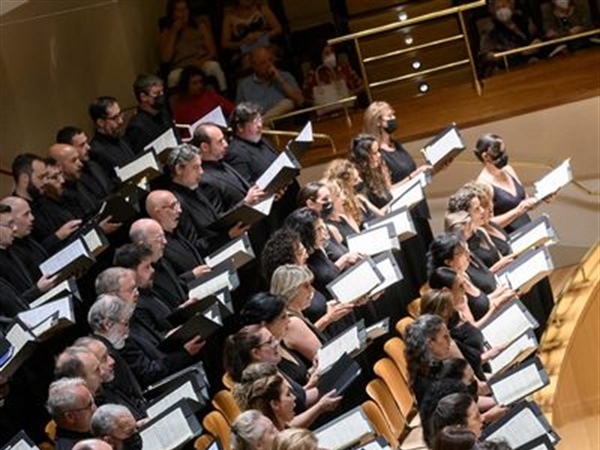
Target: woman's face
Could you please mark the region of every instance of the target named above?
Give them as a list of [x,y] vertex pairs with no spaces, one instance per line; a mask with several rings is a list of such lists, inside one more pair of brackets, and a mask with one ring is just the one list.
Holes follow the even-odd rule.
[[287,331],[289,320],[285,307],[280,314],[267,325],[268,328],[272,335],[278,340],[283,339]]
[[259,342],[256,347],[252,350],[253,362],[262,362],[276,364],[280,362],[281,358],[279,341],[266,327],[262,327],[259,332]]
[[318,219],[314,222],[315,236],[315,247],[320,248],[324,246],[329,236],[326,225],[322,219]]
[[193,75],[190,79],[188,85],[188,95],[198,95],[202,93],[204,89],[203,79],[201,75]]
[[275,438],[278,434],[278,430],[269,418],[265,416],[261,416],[255,424],[265,430],[263,434],[256,444],[256,450],[271,450],[273,442]]
[[493,213],[491,199],[490,199],[486,197],[482,197],[481,199],[480,197],[480,203],[482,210],[483,224],[488,224],[493,216]]
[[483,423],[479,409],[476,402],[473,401],[467,411],[466,425],[469,430],[476,435],[478,440],[481,435]]
[[469,261],[470,253],[468,248],[463,244],[458,244],[454,250],[453,256],[451,260],[447,261],[448,266],[455,270],[459,274],[464,274],[469,266]]
[[314,288],[310,280],[301,284],[297,289],[296,295],[291,299],[291,303],[292,303],[301,311],[307,308],[311,303],[312,299],[314,295]]
[[464,275],[462,274],[458,274],[452,287],[453,300],[453,304],[455,308],[459,307],[463,304],[465,300],[465,296],[466,292]]
[[441,328],[433,337],[429,339],[428,343],[431,354],[438,359],[443,360],[447,360],[450,356],[450,335],[448,330],[445,324],[442,324]]
[[308,258],[308,253],[306,249],[302,243],[298,241],[295,244],[294,258],[295,258],[294,264],[301,266],[305,265]]
[[279,399],[274,402],[274,410],[276,414],[278,419],[284,424],[288,424],[293,419],[295,415],[294,411],[296,400],[294,395],[291,391],[289,386],[285,380],[282,386],[281,393]]
[[346,199],[345,193],[341,190],[339,190],[336,195],[334,195],[332,193],[331,200],[333,204],[333,211],[337,213],[338,214],[343,214],[344,212],[344,203]]
[[474,197],[471,201],[469,207],[469,213],[473,227],[477,228],[482,226],[484,224],[485,216],[485,211],[481,204],[481,203],[478,197]]
[[181,21],[185,23],[189,20],[189,12],[186,1],[180,1],[176,3],[176,4],[173,11],[173,20],[176,21]]
[[381,154],[379,148],[379,143],[375,140],[371,145],[369,152],[368,159],[369,166],[372,168],[376,168],[380,166],[381,162]]
[[322,186],[322,187],[318,189],[316,196],[314,200],[309,199],[307,202],[307,206],[311,209],[319,213],[320,214],[323,209],[323,205],[331,202],[331,195],[330,191],[326,186]]

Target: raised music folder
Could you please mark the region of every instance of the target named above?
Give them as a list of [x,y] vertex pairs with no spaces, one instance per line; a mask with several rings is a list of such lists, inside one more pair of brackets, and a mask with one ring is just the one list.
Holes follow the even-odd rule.
[[320,394],[324,395],[329,392],[335,390],[337,395],[342,395],[346,390],[359,376],[361,372],[361,367],[351,356],[346,353],[344,353],[328,370],[320,375],[317,385]]
[[533,330],[529,329],[495,357],[488,361],[491,371],[487,378],[491,378],[509,368],[524,361],[527,358],[537,351],[538,347],[538,343]]
[[182,325],[174,331],[167,335],[164,339],[157,347],[164,351],[174,350],[180,348],[187,342],[197,337],[201,337],[201,340],[205,340],[223,326],[223,321],[218,301],[216,298],[212,305],[205,310],[192,316]]
[[366,337],[367,341],[373,341],[373,340],[386,335],[389,333],[389,317],[387,317],[373,324],[366,328],[365,333],[366,331]]
[[535,192],[534,197],[539,202],[554,194],[567,185],[572,181],[573,176],[569,158],[563,162],[540,180],[534,183]]
[[12,350],[9,351],[8,357],[2,357],[3,361],[0,365],[0,375],[10,378],[27,359],[31,356],[37,345],[36,337],[30,330],[21,323],[17,321],[10,326],[4,338],[10,343]]
[[456,124],[452,123],[434,137],[421,151],[428,164],[434,167],[435,172],[446,163],[451,161],[466,148]]
[[[539,450],[531,443],[539,442],[541,437],[550,442],[550,446],[555,444],[561,439],[554,431],[536,403],[527,401],[523,401],[509,409],[509,410],[503,417],[484,428],[481,439],[487,441],[504,441],[509,445],[511,449],[518,450],[532,449]],[[543,450],[548,447],[542,447]]]
[[147,422],[140,431],[144,450],[178,450],[201,433],[202,428],[194,414],[194,412],[185,402],[181,402],[174,405],[156,417]]
[[208,402],[210,398],[208,388],[209,390],[209,384],[204,367],[203,363],[200,361],[166,377],[150,385],[143,393],[145,398],[150,399],[157,399],[174,390],[189,380],[194,380],[194,384],[201,388],[201,396],[205,402]]
[[309,120],[295,139],[289,141],[286,147],[293,154],[295,158],[299,161],[301,157],[306,151],[313,142],[314,139],[313,134],[312,124]]
[[395,211],[399,209],[411,209],[426,198],[424,188],[431,182],[431,175],[422,171],[419,175],[395,188],[391,192],[393,198],[390,204],[390,211]]
[[364,324],[364,320],[361,319],[358,323],[339,334],[328,342],[318,350],[318,371],[321,375],[334,365],[337,360],[345,353],[354,356],[362,351],[367,346],[366,336],[366,332]]
[[292,152],[286,148],[278,156],[273,162],[256,181],[256,185],[268,194],[274,194],[291,183],[300,173],[302,167]]
[[168,392],[166,392],[151,402],[147,409],[148,418],[152,418],[158,416],[162,413],[180,402],[186,402],[192,411],[196,412],[206,406],[208,400],[203,392],[204,386],[199,384],[197,379],[193,377],[187,377],[181,380],[181,383]]
[[148,181],[162,175],[162,169],[155,153],[151,150],[147,150],[137,156],[133,160],[121,167],[115,168],[115,173],[122,183],[136,185],[143,180]]
[[375,264],[377,269],[384,279],[379,285],[370,292],[370,295],[375,295],[383,291],[390,286],[402,280],[403,276],[395,258],[391,251],[387,251],[372,258]]
[[136,217],[138,211],[138,207],[136,203],[138,200],[136,190],[125,192],[128,189],[125,189],[109,196],[104,200],[98,212],[95,217],[96,220],[100,221],[110,216],[112,223],[124,223]]
[[408,208],[397,208],[384,216],[364,223],[365,229],[370,229],[382,225],[390,223],[394,226],[395,233],[399,240],[403,241],[412,237],[416,236],[417,232],[412,217]]
[[66,246],[40,264],[39,268],[42,274],[49,277],[59,274],[59,281],[67,279],[73,276],[81,274],[94,264],[95,260],[94,256],[88,249],[82,239],[77,239]]
[[21,430],[9,441],[2,447],[2,450],[39,450],[39,448],[23,430]]
[[513,254],[519,255],[530,249],[543,245],[551,245],[558,242],[557,235],[550,222],[548,216],[544,214],[510,234],[509,239],[509,243]]
[[15,318],[22,323],[35,335],[37,340],[43,341],[53,336],[65,328],[75,324],[76,321],[74,311],[72,298],[69,295],[61,298],[55,299],[35,308],[19,313]]
[[174,148],[179,144],[173,128],[170,128],[164,132],[150,143],[144,147],[144,151],[152,150],[158,157],[162,153],[167,149]]
[[526,444],[515,449],[517,450],[555,450],[555,447],[551,439],[547,436],[541,436],[535,439],[534,439]]
[[538,247],[525,252],[497,273],[497,277],[500,283],[506,284],[513,290],[518,290],[522,292],[526,292],[540,280],[548,275],[554,268],[551,256],[547,247]]
[[517,366],[512,368],[488,381],[489,386],[497,403],[500,405],[508,406],[526,398],[528,396],[549,384],[549,378],[539,358],[535,357]]
[[81,298],[76,282],[74,278],[70,278],[59,283],[42,295],[29,304],[30,308],[35,308],[44,304],[51,300],[58,298],[63,296],[70,295],[74,298],[80,300]]
[[222,230],[229,229],[239,223],[242,223],[246,225],[252,225],[267,217],[270,213],[274,199],[274,196],[270,196],[254,205],[243,202],[236,206],[226,213],[217,219],[214,223],[210,225],[210,228],[217,230]]
[[326,286],[327,290],[331,293],[334,299],[341,303],[350,303],[370,294],[370,292],[379,286],[384,280],[383,276],[379,272],[374,262],[371,258],[365,258],[360,261],[340,275]]
[[205,258],[206,264],[212,268],[225,261],[231,261],[234,267],[238,269],[247,263],[255,259],[255,254],[248,236],[247,232],[217,250]]
[[350,252],[358,253],[365,255],[373,256],[392,249],[400,250],[400,244],[395,229],[394,225],[390,223],[386,223],[378,226],[367,229],[359,233],[353,234],[347,237],[347,247]]
[[500,309],[482,325],[481,329],[485,342],[491,347],[501,347],[506,346],[513,342],[529,330],[535,330],[539,325],[528,310],[519,299],[513,299],[506,304]]
[[374,435],[375,431],[365,415],[361,407],[357,407],[319,428],[314,432],[319,444],[319,448],[331,450],[343,450],[355,445],[365,438]]
[[188,284],[188,297],[201,299],[215,294],[223,289],[234,290],[239,286],[239,278],[236,270],[231,261],[224,261],[209,272],[194,280]]

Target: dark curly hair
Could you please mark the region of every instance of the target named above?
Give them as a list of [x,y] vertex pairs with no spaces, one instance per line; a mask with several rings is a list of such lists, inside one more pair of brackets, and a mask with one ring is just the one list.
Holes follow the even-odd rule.
[[434,439],[432,450],[469,450],[480,449],[483,448],[479,446],[475,447],[477,440],[476,436],[464,426],[458,425],[451,425],[443,428]]
[[465,248],[465,243],[462,237],[453,233],[443,233],[435,238],[431,243],[427,257],[427,271],[429,278],[438,267],[447,267],[447,261],[453,259],[457,248],[461,247]]
[[284,223],[285,227],[295,230],[298,234],[302,243],[310,255],[315,250],[316,240],[315,222],[320,218],[319,214],[307,207],[303,207],[294,211],[286,218]]
[[301,188],[298,194],[297,201],[298,207],[303,207],[307,206],[307,202],[310,198],[310,200],[315,201],[317,197],[318,192],[321,188],[326,187],[324,183],[318,181],[314,181],[308,183]]
[[451,425],[461,425],[466,426],[467,422],[467,412],[469,408],[474,403],[474,399],[468,394],[464,392],[457,392],[445,396],[439,400],[431,415],[430,424],[430,428],[426,442],[431,442],[433,437],[437,436],[444,427]]
[[443,320],[438,316],[427,314],[421,316],[407,328],[405,339],[405,355],[411,384],[413,387],[418,377],[431,377],[439,370],[440,362],[430,353],[429,348],[428,341],[436,336],[440,331],[444,325]]
[[379,196],[384,197],[391,184],[389,170],[382,156],[380,165],[377,169],[370,166],[369,159],[372,144],[378,140],[374,136],[367,134],[360,134],[353,138],[350,144],[349,155],[348,159],[357,167],[361,177],[372,192]]
[[430,448],[436,435],[432,429],[432,417],[441,399],[449,395],[457,393],[468,393],[465,385],[462,381],[454,379],[441,379],[432,383],[427,393],[419,405],[419,412],[422,420],[423,428],[423,436],[426,443]]
[[428,281],[429,286],[433,289],[442,289],[444,288],[451,289],[453,288],[458,276],[455,270],[450,267],[442,266],[436,268],[430,275]]
[[481,136],[478,140],[474,149],[474,153],[479,160],[483,162],[483,154],[489,152],[493,157],[501,153],[501,149],[503,141],[499,135],[489,133]]
[[282,228],[273,233],[266,243],[261,256],[262,272],[268,284],[270,284],[272,276],[276,269],[282,265],[291,264],[296,264],[296,253],[301,242],[299,233],[289,228]]

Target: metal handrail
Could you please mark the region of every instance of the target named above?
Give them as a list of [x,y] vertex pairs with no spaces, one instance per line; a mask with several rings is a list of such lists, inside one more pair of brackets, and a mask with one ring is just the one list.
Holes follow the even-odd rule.
[[[321,109],[337,105],[342,104],[350,103],[356,101],[357,97],[356,95],[347,97],[331,102],[323,104],[305,108],[295,110],[291,112],[271,118],[265,119],[264,118],[265,122],[273,122],[285,119],[290,118],[309,113],[315,112]],[[347,106],[344,109],[349,126],[351,126],[351,123],[347,109]]]
[[392,78],[375,82],[369,84],[370,87],[377,87],[409,79],[414,78],[420,77],[429,74],[434,73],[469,63],[469,59],[464,59],[466,60],[461,60],[450,63],[444,65],[438,66],[418,72],[411,73],[397,77]]
[[[301,133],[297,132],[280,130],[275,130],[263,129],[261,134],[268,135],[277,137],[279,136],[292,137],[296,137]],[[332,149],[332,153],[337,154],[337,149],[335,143],[333,139],[330,135],[323,133],[313,133],[313,138],[327,140],[330,144]]]
[[397,56],[414,51],[420,50],[458,40],[465,38],[463,34],[456,35],[441,39],[424,43],[424,44],[417,45],[383,54],[365,58],[363,61],[364,63],[368,63],[395,56]]
[[475,2],[470,3],[437,11],[412,18],[400,22],[392,23],[380,26],[334,38],[328,40],[328,45],[334,45],[339,43],[358,39],[389,31],[442,17],[448,16],[486,5],[486,0],[480,0]]

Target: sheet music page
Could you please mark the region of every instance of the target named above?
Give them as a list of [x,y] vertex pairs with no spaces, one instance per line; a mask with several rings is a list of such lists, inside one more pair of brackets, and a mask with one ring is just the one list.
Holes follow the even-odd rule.
[[349,303],[367,294],[380,284],[381,280],[368,261],[364,261],[357,263],[357,265],[350,275],[341,275],[330,284],[330,289],[340,303]]
[[270,214],[274,200],[275,195],[273,195],[263,200],[255,205],[252,206],[252,208],[260,212],[264,215],[267,216]]
[[7,333],[5,337],[11,344],[14,348],[13,356],[10,359],[12,360],[17,353],[30,341],[34,341],[35,337],[19,323],[15,323]]
[[404,239],[416,234],[414,224],[410,215],[409,210],[402,210],[404,211],[390,213],[380,220],[375,223],[365,223],[365,227],[368,229],[381,226],[388,224],[393,224],[396,236]]
[[202,299],[220,290],[225,288],[230,289],[233,287],[230,282],[229,272],[227,270],[221,274],[194,288],[189,291],[189,298],[194,297]]
[[217,304],[213,304],[213,306],[212,306],[203,312],[203,316],[207,319],[220,326],[224,325],[223,324],[218,305]]
[[317,430],[315,434],[318,440],[319,448],[333,450],[345,448],[349,445],[358,441],[363,437],[372,433],[373,429],[360,411],[356,412],[330,425],[325,425],[326,429]]
[[96,251],[102,247],[103,243],[100,236],[98,232],[95,228],[91,228],[88,232],[83,234],[82,237],[90,252],[94,253]]
[[323,373],[328,369],[345,353],[351,354],[360,349],[361,344],[358,334],[358,328],[354,326],[326,345],[318,350],[318,369],[319,373]]
[[35,446],[36,445],[32,446],[30,444],[23,440],[19,440],[19,441],[12,445],[6,448],[8,449],[5,450],[39,450],[39,447]]
[[465,147],[463,142],[455,127],[452,127],[439,139],[433,144],[425,147],[426,160],[432,165],[434,165],[445,157],[449,153],[456,149]]
[[551,239],[552,237],[547,227],[545,222],[540,222],[539,224],[525,234],[518,236],[514,239],[510,241],[511,249],[513,253],[520,253],[539,242],[544,240]]
[[535,191],[535,199],[541,200],[556,192],[561,188],[572,182],[572,173],[569,159],[567,159],[557,167],[545,176],[539,182],[534,183]]
[[225,118],[221,107],[218,106],[212,110],[207,114],[193,123],[190,127],[190,134],[193,134],[195,130],[200,124],[205,123],[213,123],[223,128],[228,128],[227,120]]
[[493,441],[498,441],[505,440],[511,448],[517,448],[529,442],[539,436],[545,435],[546,431],[531,409],[525,408],[518,413],[499,429],[487,437],[486,440]]
[[88,256],[89,254],[82,241],[78,239],[77,240],[68,245],[42,263],[39,267],[43,275],[50,276],[59,272],[70,263],[81,256]]
[[390,210],[394,211],[398,209],[405,208],[410,209],[414,205],[420,202],[425,198],[425,194],[422,187],[420,183],[416,182],[418,183],[412,185],[410,189],[404,192],[403,195],[398,197],[397,200],[393,200],[390,206]]
[[376,439],[364,445],[359,447],[359,450],[391,450],[391,447],[388,445],[383,445]]
[[355,235],[348,237],[347,242],[349,251],[371,256],[384,252],[393,248],[398,249],[399,247],[399,243],[397,237],[391,238],[387,226],[380,226],[378,227],[367,230]]
[[532,257],[522,264],[518,266],[516,270],[509,272],[508,277],[510,285],[513,289],[517,289],[521,287],[540,273],[551,270],[552,268],[549,264],[546,253],[545,248],[540,248]]
[[498,347],[509,344],[528,330],[534,328],[524,313],[517,304],[513,304],[505,310],[482,328],[482,334],[489,345],[493,347]]
[[240,237],[230,245],[218,253],[211,257],[212,256],[206,257],[206,262],[212,269],[218,265],[222,262],[230,259],[236,254],[241,252],[245,253],[249,253],[249,251],[245,244],[244,238]]
[[296,142],[313,142],[313,130],[311,121],[308,121],[299,134],[295,139]]
[[145,151],[153,148],[156,154],[159,155],[166,149],[176,147],[178,144],[173,128],[170,128],[162,134],[148,145],[144,147]]
[[528,349],[537,347],[537,342],[527,333],[521,336],[494,358],[489,361],[489,362],[493,375],[506,367],[520,354]]
[[140,173],[149,168],[153,168],[158,171],[159,169],[154,153],[148,152],[143,154],[139,157],[122,167],[115,168],[115,172],[122,182],[124,182],[131,179]]
[[533,392],[544,384],[539,371],[535,364],[531,364],[508,377],[499,381],[489,383],[494,396],[500,405],[509,405],[515,401],[523,398]]
[[63,292],[63,291],[67,292],[71,292],[69,280],[66,280],[52,288],[43,295],[37,298],[34,302],[30,303],[30,308],[35,308],[45,303],[50,299],[59,293]]
[[388,317],[370,326],[366,330],[366,334],[368,339],[373,340],[388,333],[389,329],[389,322]]
[[151,418],[155,417],[182,399],[187,398],[197,401],[199,401],[198,396],[191,381],[187,381],[169,393],[169,394],[159,401],[147,408],[148,417]]
[[141,430],[140,434],[142,438],[144,450],[170,450],[186,442],[194,436],[192,431],[182,410],[179,407],[149,427]]
[[277,158],[258,179],[255,184],[260,188],[264,190],[273,180],[284,167],[294,168],[295,166],[289,157],[286,152],[281,152]]
[[376,294],[384,290],[388,287],[396,282],[401,280],[402,278],[398,276],[397,270],[397,266],[394,260],[390,258],[386,258],[376,264],[376,267],[384,278],[384,279],[371,293],[371,295]]
[[18,318],[26,324],[30,328],[34,328],[46,320],[51,316],[55,316],[57,321],[60,318],[65,318],[73,322],[75,319],[73,315],[71,301],[69,297],[63,297],[33,309],[19,313]]

